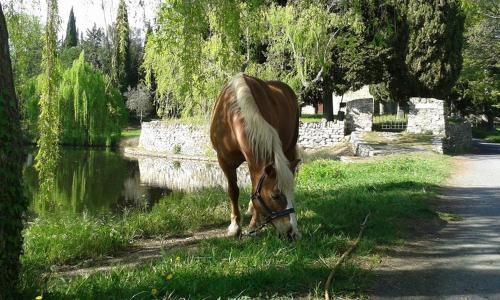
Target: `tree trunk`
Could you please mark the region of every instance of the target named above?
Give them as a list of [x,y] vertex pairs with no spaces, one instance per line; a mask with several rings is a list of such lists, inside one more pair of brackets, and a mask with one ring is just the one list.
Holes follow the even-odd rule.
[[489,110],[486,110],[485,114],[487,118],[486,127],[487,130],[494,131],[495,129],[494,121],[495,115],[491,109],[487,109]]
[[379,115],[384,115],[384,103],[383,101],[379,101]]
[[397,114],[397,119],[402,119],[404,116],[404,111],[401,105],[401,102],[399,101],[397,101],[397,111],[396,116]]
[[324,79],[322,82],[323,82],[323,117],[328,121],[333,121],[333,101],[332,90],[328,81]]
[[14,88],[8,41],[8,34],[4,15],[0,3],[0,164],[1,168],[0,179],[0,300],[18,298],[16,287],[19,277],[20,264],[19,259],[22,248],[22,238],[21,233],[23,226],[22,218],[25,212],[27,204],[26,200],[23,196],[22,185],[22,164],[24,156],[22,149],[22,136],[20,125],[18,104]]

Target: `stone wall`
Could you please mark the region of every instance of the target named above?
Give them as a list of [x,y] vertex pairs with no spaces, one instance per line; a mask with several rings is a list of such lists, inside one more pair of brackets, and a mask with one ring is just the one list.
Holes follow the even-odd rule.
[[374,111],[373,100],[372,98],[367,98],[363,99],[357,99],[346,102],[346,132],[349,133],[356,131],[371,131],[373,122],[372,123],[373,111]]
[[407,132],[414,133],[424,133],[433,132],[431,134],[445,136],[445,116],[444,101],[442,100],[431,98],[411,98],[409,102],[409,111],[407,128]]
[[350,136],[350,141],[351,149],[355,156],[366,157],[370,157],[374,156],[374,149],[368,143],[364,141],[362,132],[352,132]]
[[451,122],[447,122],[446,127],[446,136],[442,139],[443,147],[443,151],[446,153],[452,153],[465,151],[471,148],[472,144],[472,133],[471,124],[468,122],[463,122],[457,123]]
[[[180,156],[195,157],[204,157],[216,154],[215,153],[210,142],[208,126],[200,125],[168,124],[161,121],[143,122],[139,143],[139,149],[144,150],[145,153],[156,153],[168,155],[173,154]],[[298,144],[306,148],[316,148],[334,145],[344,140],[345,130],[344,122],[329,122],[324,121],[316,123],[305,123],[300,125],[299,132]]]
[[327,146],[331,146],[343,141],[345,136],[345,127],[344,122],[334,121],[336,122],[326,122],[324,119],[322,122],[314,123],[304,123],[300,125],[299,129],[299,133],[298,144],[305,148],[318,148]]
[[212,147],[210,143],[208,126],[198,125],[172,124],[167,124],[161,121],[143,122],[139,143],[139,147],[147,151],[154,152],[158,152],[189,156],[206,156],[213,152]]

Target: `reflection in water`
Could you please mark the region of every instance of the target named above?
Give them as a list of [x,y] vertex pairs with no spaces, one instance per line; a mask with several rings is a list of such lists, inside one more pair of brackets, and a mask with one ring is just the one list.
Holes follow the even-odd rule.
[[33,166],[33,154],[29,154],[24,170],[24,176],[25,188],[27,195],[31,201],[30,209],[37,214],[43,214],[51,212],[62,212],[77,213],[88,212],[93,214],[110,213],[120,213],[126,208],[140,208],[145,209],[160,198],[162,194],[172,192],[166,188],[159,193],[157,188],[150,189],[146,186],[141,185],[137,162],[126,160],[118,153],[108,150],[93,149],[89,150],[70,149],[66,148],[61,150],[61,156],[57,166],[55,187],[47,200],[41,197],[37,173]]
[[[119,214],[128,209],[134,209],[147,210],[163,196],[176,191],[190,192],[207,187],[226,186],[225,177],[217,164],[194,161],[172,161],[160,158],[143,157],[131,159],[124,158],[120,153],[109,150],[97,149],[86,150],[69,148],[61,148],[61,156],[57,166],[55,187],[46,200],[41,196],[37,172],[33,165],[36,151],[32,151],[28,156],[23,172],[26,194],[31,201],[30,208],[31,212],[41,215],[49,213],[74,213],[79,214],[84,212],[96,215],[101,214]],[[237,171],[240,185],[250,185],[250,180],[246,168],[241,168]]]
[[[198,190],[201,188],[222,186],[227,187],[227,182],[224,174],[220,168],[216,163],[195,161],[190,160],[176,161],[168,160],[163,158],[147,157],[139,157],[138,160],[139,165],[141,182],[149,186],[168,187],[174,190],[180,190],[190,192]],[[237,169],[238,177],[239,186],[250,186],[250,178],[246,167],[241,167]]]

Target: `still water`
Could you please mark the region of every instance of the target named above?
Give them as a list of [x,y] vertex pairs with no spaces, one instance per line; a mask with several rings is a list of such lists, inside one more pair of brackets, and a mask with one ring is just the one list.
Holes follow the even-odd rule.
[[[147,210],[162,197],[170,194],[179,192],[190,193],[201,189],[213,187],[226,187],[225,178],[217,163],[182,160],[176,161],[162,158],[146,157],[124,157],[122,153],[107,149],[84,149],[62,148],[56,174],[56,187],[46,201],[40,198],[37,172],[34,167],[35,150],[31,151],[27,158],[23,172],[26,194],[31,201],[30,206],[30,212],[40,216],[49,213],[85,213],[94,215],[105,214],[120,214],[129,209],[136,209]],[[250,180],[247,171],[241,167],[238,171],[238,180],[240,185],[249,185]]]

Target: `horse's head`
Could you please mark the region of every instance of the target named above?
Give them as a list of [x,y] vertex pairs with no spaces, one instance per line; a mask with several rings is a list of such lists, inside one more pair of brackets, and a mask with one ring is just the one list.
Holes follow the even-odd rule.
[[[297,227],[297,222],[293,205],[293,182],[288,190],[281,190],[278,185],[277,172],[273,164],[269,164],[264,168],[264,172],[260,178],[255,192],[252,196],[253,204],[265,221],[266,222],[271,222],[277,230],[281,236],[293,240],[300,238],[300,234]],[[290,163],[290,169],[293,174],[297,165],[300,160],[296,160]]]

